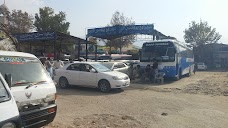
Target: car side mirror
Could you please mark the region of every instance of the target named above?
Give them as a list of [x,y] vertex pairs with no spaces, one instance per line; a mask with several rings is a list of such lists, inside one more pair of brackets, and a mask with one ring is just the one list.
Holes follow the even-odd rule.
[[91,71],[89,72],[93,73],[97,73],[97,71],[93,68],[89,70]]
[[5,79],[9,87],[11,88],[12,84],[12,75],[10,74],[5,74]]

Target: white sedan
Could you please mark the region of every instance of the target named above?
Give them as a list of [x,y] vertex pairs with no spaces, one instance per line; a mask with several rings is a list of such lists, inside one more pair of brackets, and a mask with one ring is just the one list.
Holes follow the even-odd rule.
[[70,86],[68,85],[76,85],[88,87],[98,88],[103,92],[108,92],[113,88],[120,88],[127,87],[130,85],[130,81],[129,77],[125,74],[120,72],[114,71],[112,71],[98,62],[76,62],[74,63],[68,64],[61,68],[56,70],[54,80],[59,84],[61,88],[66,88]]
[[101,63],[101,64],[113,71],[116,71],[124,73],[128,75],[129,75],[128,71],[129,69],[129,65],[128,67],[125,63],[119,62],[105,62]]

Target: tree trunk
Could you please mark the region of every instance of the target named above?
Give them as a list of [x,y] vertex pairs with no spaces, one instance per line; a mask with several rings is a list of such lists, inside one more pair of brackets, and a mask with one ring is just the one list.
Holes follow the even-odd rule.
[[120,54],[122,54],[122,47],[120,45]]

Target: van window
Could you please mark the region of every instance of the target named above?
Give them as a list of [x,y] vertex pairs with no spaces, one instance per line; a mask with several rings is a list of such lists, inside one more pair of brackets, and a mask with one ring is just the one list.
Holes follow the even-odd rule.
[[42,81],[49,82],[53,81],[50,78],[50,77],[40,62],[37,58],[18,57],[16,57],[0,56],[0,71],[4,77],[5,74],[11,74],[12,76],[12,86],[22,86],[26,83],[36,83]]
[[0,103],[5,101],[9,99],[9,95],[1,80],[0,81]]

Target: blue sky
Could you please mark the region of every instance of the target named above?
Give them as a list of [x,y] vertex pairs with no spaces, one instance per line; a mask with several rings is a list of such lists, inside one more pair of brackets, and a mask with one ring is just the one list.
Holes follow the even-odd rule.
[[224,0],[6,0],[7,6],[11,9],[21,9],[28,12],[32,14],[36,13],[40,7],[48,6],[52,8],[56,11],[64,11],[67,15],[67,19],[70,23],[70,31],[72,35],[84,38],[86,32],[86,28],[95,27],[101,27],[105,26],[110,23],[110,20],[114,12],[117,11],[123,12],[125,16],[130,17],[138,24],[154,23],[155,28],[166,35],[175,36],[179,41],[184,41],[183,37],[184,33],[183,34],[184,29],[188,28],[189,24],[192,20],[199,22],[200,20],[207,21],[212,27],[216,28],[218,32],[222,35],[220,42],[228,44],[228,1]]

